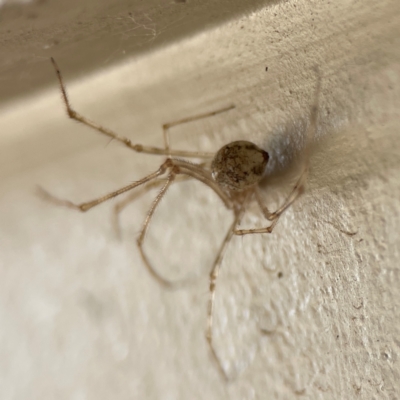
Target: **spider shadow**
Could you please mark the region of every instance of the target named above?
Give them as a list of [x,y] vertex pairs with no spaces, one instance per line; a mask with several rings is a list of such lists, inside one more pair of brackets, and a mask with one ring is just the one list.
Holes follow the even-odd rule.
[[[263,147],[266,149],[270,156],[265,173],[264,177],[260,184],[262,190],[268,187],[279,187],[294,179],[302,170],[309,160],[307,160],[313,152],[315,147],[314,141],[308,143],[309,141],[307,129],[309,124],[307,119],[298,119],[276,128],[270,135],[267,141]],[[309,146],[310,152],[306,151],[307,146]]]

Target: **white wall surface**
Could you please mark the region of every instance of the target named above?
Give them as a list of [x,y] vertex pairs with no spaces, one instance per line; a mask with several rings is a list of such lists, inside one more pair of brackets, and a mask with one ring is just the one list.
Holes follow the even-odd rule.
[[[41,185],[55,195],[78,202],[90,200],[129,183],[156,169],[163,158],[137,154],[66,118],[51,63],[43,56],[42,68],[54,81],[52,88],[3,104],[0,114],[0,399],[399,399],[400,387],[400,229],[400,4],[395,1],[296,1],[272,3],[132,58],[74,80],[70,79],[68,54],[74,54],[72,45],[63,48],[58,60],[76,110],[141,144],[162,145],[162,123],[234,103],[237,108],[225,114],[172,129],[172,145],[177,148],[217,150],[222,144],[239,139],[251,140],[269,151],[272,160],[262,192],[272,210],[292,187],[293,154],[301,152],[316,82],[315,66],[319,67],[322,79],[317,132],[311,156],[311,172],[306,193],[283,215],[273,234],[234,238],[230,244],[217,286],[214,334],[217,352],[232,381],[224,382],[211,359],[204,336],[208,293],[208,271],[218,246],[232,217],[209,188],[199,183],[177,183],[162,203],[148,238],[147,250],[164,276],[179,277],[196,272],[197,283],[172,292],[159,286],[144,267],[134,243],[154,192],[134,202],[121,216],[122,240],[118,240],[112,224],[113,201],[83,214],[48,204],[35,195],[35,185]],[[243,226],[265,225],[255,208],[250,208]]]

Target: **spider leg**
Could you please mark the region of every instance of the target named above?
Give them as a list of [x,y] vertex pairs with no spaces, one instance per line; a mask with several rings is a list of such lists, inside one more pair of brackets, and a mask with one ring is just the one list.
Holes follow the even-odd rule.
[[218,368],[221,374],[226,380],[230,380],[228,376],[222,365],[220,360],[214,347],[213,340],[212,325],[213,327],[213,313],[215,296],[216,282],[219,274],[221,263],[227,247],[235,231],[235,227],[239,224],[244,212],[244,207],[239,211],[240,212],[235,213],[235,217],[221,245],[217,255],[214,261],[209,277],[210,281],[209,292],[209,296],[207,312],[207,320],[206,337],[211,353],[212,357]]
[[[131,193],[124,199],[116,204],[115,204],[113,212],[113,224],[118,238],[122,237],[121,236],[121,231],[120,226],[119,215],[127,206],[138,198],[146,193],[150,190],[158,187],[165,184],[165,178],[161,180],[157,180],[151,181],[146,184],[139,190]],[[175,181],[185,181],[189,179],[189,177],[184,176],[176,177]]]
[[[235,108],[234,104],[217,110],[205,113],[198,114],[193,116],[186,117],[172,122],[167,123],[162,126],[163,130],[163,134],[165,149],[168,153],[169,156],[176,155],[170,148],[170,144],[168,131],[172,127],[202,119],[217,115]],[[193,157],[193,154],[196,154],[196,157],[212,158],[214,155],[214,153],[207,153],[201,152],[197,153],[191,152],[186,152],[182,151],[180,156]]]
[[261,196],[260,190],[257,186],[255,189],[255,195],[257,203],[261,210],[265,218],[270,221],[272,221],[277,217],[274,217],[274,213],[269,211],[269,210],[265,204],[264,203]]
[[177,172],[172,167],[172,169],[166,180],[166,181],[153,202],[150,209],[147,214],[137,241],[138,248],[143,261],[145,265],[150,273],[158,282],[164,286],[171,287],[175,286],[178,284],[163,277],[154,269],[146,255],[143,248],[143,245],[148,228],[155,211],[161,200],[174,180]]
[[193,152],[181,150],[170,150],[166,132],[169,127],[213,115],[232,109],[235,106],[231,106],[209,113],[203,114],[193,117],[186,118],[163,126],[164,136],[165,148],[154,147],[150,146],[144,146],[140,144],[133,144],[130,139],[119,135],[107,128],[85,117],[74,110],[71,106],[61,72],[54,58],[50,58],[56,72],[67,113],[69,117],[91,128],[112,139],[120,142],[129,148],[137,152],[142,153],[182,157],[207,158],[212,158],[214,154],[213,153],[199,152]]
[[158,170],[151,174],[145,177],[138,181],[132,183],[122,188],[98,198],[91,201],[77,204],[67,200],[60,199],[52,195],[42,188],[40,187],[38,188],[39,194],[42,198],[55,204],[60,206],[64,206],[70,208],[76,209],[80,211],[85,212],[94,207],[108,200],[126,192],[146,183],[165,173],[166,169],[170,166],[170,160],[167,160],[162,164]]
[[205,163],[198,164],[192,163],[188,161],[180,159],[172,159],[173,164],[179,169],[179,174],[187,175],[203,183],[211,188],[220,198],[228,209],[232,209],[233,207],[232,201],[230,197],[213,179],[210,172],[204,168]]
[[304,192],[304,187],[307,176],[308,171],[309,170],[305,169],[298,180],[296,184],[289,195],[285,201],[279,209],[271,213],[262,201],[258,187],[255,191],[255,196],[258,204],[262,211],[266,219],[272,222],[270,226],[262,228],[246,229],[235,230],[234,233],[236,235],[241,235],[261,233],[271,233],[276,225],[282,213],[293,204],[296,199]]
[[188,179],[193,178],[209,186],[222,200],[228,209],[232,208],[231,200],[215,183],[200,165],[193,164],[183,160],[168,158],[164,164],[168,164],[171,168],[170,172],[166,179],[164,184],[152,204],[143,224],[142,229],[137,240],[139,251],[144,262],[151,275],[161,284],[170,288],[174,287],[175,288],[192,281],[192,279],[187,279],[178,281],[172,281],[163,277],[154,269],[146,255],[143,248],[143,245],[147,231],[154,213],[157,207],[172,183],[177,177],[177,175],[186,175]]

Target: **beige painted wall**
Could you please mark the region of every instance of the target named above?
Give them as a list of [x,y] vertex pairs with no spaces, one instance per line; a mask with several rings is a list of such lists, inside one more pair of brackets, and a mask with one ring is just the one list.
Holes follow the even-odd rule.
[[[220,8],[204,8],[202,16],[221,14],[210,26],[187,27],[185,18],[196,22],[196,1],[167,4],[179,10],[185,30],[170,36],[156,24],[133,24],[115,37],[112,50],[106,42],[103,55],[100,35],[73,24],[76,34],[48,49],[29,46],[29,57],[23,44],[2,41],[0,51],[26,59],[26,64],[16,62],[17,78],[2,64],[1,82],[27,88],[8,92],[0,111],[0,397],[6,399],[295,399],[395,399],[399,397],[400,287],[400,135],[400,4],[396,1],[296,1],[255,4],[252,12],[221,3]],[[272,209],[290,188],[291,155],[301,150],[316,82],[313,66],[318,66],[322,77],[317,135],[311,158],[312,168],[307,191],[284,216],[272,235],[233,238],[218,282],[214,330],[217,351],[232,381],[225,384],[211,360],[204,336],[208,290],[207,274],[217,246],[232,218],[215,195],[201,184],[177,184],[162,203],[149,236],[148,248],[158,268],[167,276],[183,276],[194,271],[199,277],[196,284],[172,292],[162,288],[146,273],[134,241],[152,198],[149,194],[130,206],[121,216],[122,240],[118,240],[112,225],[112,201],[84,215],[50,205],[35,196],[35,185],[41,185],[56,195],[76,201],[89,200],[142,177],[159,166],[161,158],[135,154],[66,118],[48,56],[57,56],[75,109],[141,144],[161,144],[161,123],[234,103],[237,107],[229,113],[179,127],[171,132],[174,147],[215,150],[225,142],[246,138],[268,149],[272,160],[263,192]],[[143,33],[159,44],[144,51],[128,51]],[[87,20],[107,18],[109,8],[105,2],[98,10],[83,6]],[[56,17],[75,22],[77,9],[66,7]],[[243,225],[264,224],[253,208]],[[24,7],[51,7],[38,3],[12,8],[24,14]],[[112,17],[109,25],[116,30],[120,20]],[[136,5],[126,5],[125,17]],[[5,20],[12,27],[9,7]],[[35,37],[21,24],[27,38]],[[29,81],[41,75],[40,85]]]

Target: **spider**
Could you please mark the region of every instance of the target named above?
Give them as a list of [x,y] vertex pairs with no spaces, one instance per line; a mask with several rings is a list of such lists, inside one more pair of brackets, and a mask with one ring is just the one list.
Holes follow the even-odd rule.
[[[163,286],[171,287],[177,284],[160,275],[150,262],[143,248],[144,241],[153,215],[160,202],[174,181],[184,179],[196,179],[211,188],[219,197],[228,209],[232,211],[234,218],[221,244],[209,274],[209,295],[207,313],[206,337],[212,357],[223,377],[228,380],[228,376],[218,356],[213,343],[213,315],[216,284],[224,254],[228,244],[233,235],[241,235],[271,233],[283,212],[303,193],[309,169],[307,157],[297,182],[281,206],[275,212],[270,212],[262,200],[259,185],[264,176],[269,157],[268,153],[253,143],[245,140],[235,141],[227,144],[214,153],[174,150],[170,148],[168,131],[171,127],[212,116],[231,110],[236,106],[232,105],[214,111],[188,117],[163,125],[164,147],[152,147],[132,143],[130,139],[119,135],[76,112],[71,106],[60,70],[54,59],[51,58],[58,80],[66,110],[69,117],[124,145],[135,152],[167,156],[165,160],[156,171],[133,183],[91,201],[78,204],[57,198],[40,188],[41,195],[53,203],[85,212],[110,199],[141,186],[143,189],[127,200],[116,205],[115,212],[120,212],[124,206],[139,195],[154,187],[161,186],[145,218],[137,240],[138,249],[145,265],[152,276]],[[264,228],[244,229],[237,229],[249,203],[255,200],[263,215],[271,223]],[[314,134],[317,116],[316,100],[320,89],[320,78],[318,73],[315,101],[311,110],[308,139]],[[211,164],[206,162],[202,163],[190,162],[184,158],[211,160]],[[155,179],[163,176],[162,180]]]

